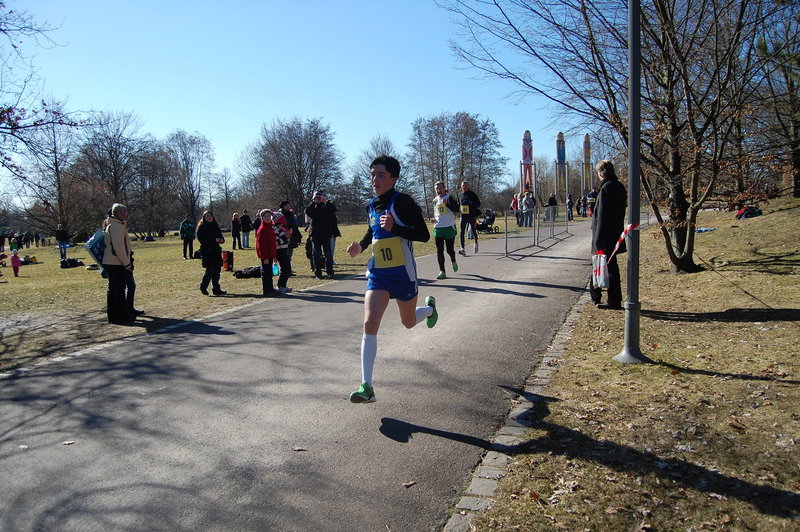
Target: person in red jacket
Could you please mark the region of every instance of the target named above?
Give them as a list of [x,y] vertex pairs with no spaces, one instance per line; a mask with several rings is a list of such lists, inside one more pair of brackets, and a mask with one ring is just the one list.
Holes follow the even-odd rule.
[[272,212],[268,209],[264,209],[259,214],[261,219],[261,223],[256,234],[256,253],[261,262],[261,270],[262,288],[264,297],[274,297],[280,295],[280,292],[276,291],[273,286],[272,273],[272,265],[277,256],[277,240],[273,227]]

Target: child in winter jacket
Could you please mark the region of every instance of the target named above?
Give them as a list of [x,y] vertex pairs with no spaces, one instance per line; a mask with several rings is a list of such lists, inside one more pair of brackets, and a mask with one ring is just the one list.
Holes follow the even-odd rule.
[[19,269],[22,264],[22,261],[18,254],[17,249],[12,249],[11,264],[15,277],[19,277]]
[[261,262],[261,274],[263,295],[266,297],[274,297],[282,293],[275,290],[273,286],[272,275],[272,266],[277,254],[277,241],[275,232],[273,228],[272,213],[269,209],[265,209],[260,212],[261,223],[256,234],[256,253]]

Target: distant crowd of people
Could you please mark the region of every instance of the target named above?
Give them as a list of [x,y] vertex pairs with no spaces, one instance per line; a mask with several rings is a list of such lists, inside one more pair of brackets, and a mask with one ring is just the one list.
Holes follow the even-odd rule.
[[9,232],[0,232],[0,252],[33,248],[45,247],[50,245],[50,238],[43,233],[34,231],[16,232],[13,231]]
[[[537,205],[535,197],[530,189],[530,185],[526,184],[523,192],[514,195],[508,209],[514,214],[518,227],[532,227],[535,214],[537,210]],[[566,195],[567,221],[573,221],[575,216],[588,217],[592,216],[598,193],[597,187],[593,187],[587,195],[574,200],[572,194]],[[553,208],[558,206],[558,201],[554,192],[547,199],[544,221],[555,221],[555,212]]]

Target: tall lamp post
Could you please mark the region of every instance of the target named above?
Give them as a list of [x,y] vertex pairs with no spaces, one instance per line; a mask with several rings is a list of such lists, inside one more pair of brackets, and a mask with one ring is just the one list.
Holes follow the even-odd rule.
[[[641,47],[640,34],[640,0],[630,0],[629,5],[628,34],[629,38],[628,50],[629,62],[628,163],[629,185],[629,227],[637,228],[640,220],[640,79],[641,75],[640,68]],[[633,230],[629,232],[627,283],[627,300],[625,305],[624,349],[612,359],[622,363],[642,363],[653,362],[640,351],[639,257],[639,231]]]

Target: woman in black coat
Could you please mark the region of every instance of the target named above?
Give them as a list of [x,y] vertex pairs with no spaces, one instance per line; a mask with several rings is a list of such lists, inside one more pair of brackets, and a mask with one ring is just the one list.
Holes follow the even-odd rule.
[[[592,217],[592,233],[591,250],[592,256],[601,250],[606,256],[610,257],[617,242],[624,229],[625,214],[627,206],[627,193],[625,187],[617,178],[612,161],[602,160],[597,163],[596,170],[601,183]],[[601,301],[602,290],[590,284],[590,295],[593,301],[599,308],[608,309],[622,309],[621,278],[616,256],[627,251],[624,239],[620,245],[616,255],[608,260],[609,285],[607,290],[608,302],[604,304]]]
[[208,295],[207,289],[210,282],[212,285],[212,293],[215,295],[223,295],[227,293],[222,290],[219,283],[221,270],[223,264],[221,244],[225,241],[220,228],[212,213],[205,210],[197,227],[196,236],[200,244],[200,249],[202,256],[202,264],[205,269],[205,272],[200,284],[200,290],[204,295]]

